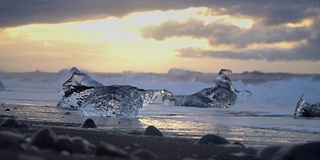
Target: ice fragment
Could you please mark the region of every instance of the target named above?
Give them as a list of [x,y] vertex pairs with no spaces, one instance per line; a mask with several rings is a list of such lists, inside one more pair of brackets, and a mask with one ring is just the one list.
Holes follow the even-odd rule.
[[251,92],[246,90],[242,91],[240,91],[236,90],[232,84],[230,77],[231,77],[232,71],[227,69],[221,69],[215,81],[215,86],[214,86],[210,88],[205,88],[196,93],[195,93],[191,95],[178,95],[166,96],[166,94],[163,98],[163,102],[165,105],[188,106],[203,107],[207,107],[226,108],[229,106],[234,104],[236,100],[238,95],[242,97],[249,97],[253,94]]

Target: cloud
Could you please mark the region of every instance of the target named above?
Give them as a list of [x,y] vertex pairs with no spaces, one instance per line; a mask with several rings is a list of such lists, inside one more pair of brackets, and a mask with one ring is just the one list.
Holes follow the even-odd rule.
[[[259,17],[267,24],[280,24],[286,22],[297,22],[301,19],[315,15],[318,13],[308,8],[312,7],[319,7],[319,1],[311,0],[304,0],[303,2],[299,0],[277,0],[269,1],[243,0],[240,2],[237,0],[209,0],[211,1],[201,0],[197,1],[191,0],[139,0],[120,0],[122,1],[106,0],[103,1],[99,0],[56,0],[52,1],[38,0],[27,1],[23,0],[0,0],[0,28],[16,26],[35,23],[56,23],[94,19],[98,19],[105,18],[109,16],[121,17],[130,13],[135,12],[158,10],[183,9],[191,7],[208,7],[220,12],[225,12],[229,14],[253,16]],[[224,10],[218,10],[222,8]]]
[[309,38],[306,44],[298,46],[294,48],[290,49],[271,48],[251,49],[243,51],[231,50],[218,51],[212,50],[206,50],[199,48],[191,48],[193,47],[180,49],[177,51],[179,52],[178,56],[184,57],[201,58],[211,58],[232,59],[247,60],[251,59],[256,60],[279,61],[295,61],[299,60],[314,61],[320,61],[320,48],[319,44],[320,40],[320,33],[314,38]]
[[0,0],[0,28],[7,27],[16,26],[35,23],[59,23],[64,22],[88,20],[95,19],[100,19],[105,18],[111,16],[120,17],[128,14],[134,12],[150,11],[155,10],[159,10],[182,9],[194,6],[206,6],[206,3],[200,3],[196,1],[188,0],[178,0],[174,1],[168,0],[134,0],[136,1],[128,0],[115,1],[113,0],[89,0],[56,0],[52,1],[36,0],[31,1],[19,0]]
[[[311,3],[304,4],[300,3],[287,3],[280,1],[278,5],[275,3],[262,4],[259,6],[255,3],[244,5],[233,5],[225,10],[221,10],[213,16],[226,14],[237,15],[241,14],[240,18],[252,18],[255,22],[251,28],[243,28],[224,20],[218,20],[208,24],[201,20],[192,19],[182,22],[171,20],[165,22],[159,26],[148,26],[141,29],[141,35],[146,38],[150,38],[161,41],[175,37],[187,37],[197,39],[206,39],[209,43],[208,48],[183,48],[178,50],[179,56],[188,57],[206,58],[208,57],[217,58],[240,59],[249,59],[275,61],[281,60],[290,61],[297,60],[320,61],[320,45],[316,44],[320,42],[320,31],[318,28],[320,25],[320,8],[316,5],[310,5]],[[311,24],[293,27],[286,24],[300,23],[305,20],[309,20]],[[229,49],[215,49],[222,45],[229,46]],[[286,45],[285,47],[279,47],[280,43]],[[256,44],[259,47],[251,47]],[[257,9],[261,9],[260,13]]]

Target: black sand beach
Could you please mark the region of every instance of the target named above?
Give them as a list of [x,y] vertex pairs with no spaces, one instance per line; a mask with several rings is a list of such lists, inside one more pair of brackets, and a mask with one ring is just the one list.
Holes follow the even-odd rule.
[[[272,159],[267,156],[258,157],[258,154],[269,146],[275,145],[284,146],[296,144],[302,144],[319,141],[320,135],[316,133],[307,133],[256,128],[248,128],[221,126],[215,126],[211,134],[205,133],[203,135],[187,133],[188,128],[176,130],[169,125],[162,125],[171,121],[152,118],[117,119],[115,118],[102,118],[96,117],[92,118],[94,124],[83,124],[89,117],[79,117],[76,111],[58,109],[53,106],[4,104],[0,107],[1,113],[1,136],[0,145],[1,159],[111,159]],[[272,152],[266,155],[277,155],[278,149],[271,149]],[[154,121],[155,130],[148,130]],[[163,120],[163,124],[158,122]]]

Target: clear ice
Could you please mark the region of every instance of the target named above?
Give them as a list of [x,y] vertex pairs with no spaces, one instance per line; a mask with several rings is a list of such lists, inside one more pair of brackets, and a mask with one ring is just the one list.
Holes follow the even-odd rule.
[[78,111],[81,116],[90,116],[111,117],[128,118],[132,118],[136,117],[142,108],[155,100],[157,96],[161,94],[165,94],[170,95],[171,93],[165,90],[145,90],[137,88],[132,86],[126,85],[114,85],[112,86],[104,86],[96,87],[92,93],[88,96],[80,107]]
[[66,81],[63,85],[63,90],[62,92],[63,96],[59,103],[58,103],[57,107],[69,109],[77,109],[82,103],[89,95],[94,89],[94,88],[98,86],[102,86],[102,84],[95,80],[94,80],[88,75],[79,71],[77,68],[74,67],[70,70],[71,78]]
[[104,86],[100,83],[92,79],[91,77],[84,73],[82,73],[76,68],[72,68],[70,72],[72,75],[70,79],[66,81],[63,85],[63,92],[64,96],[60,101],[57,106],[61,108],[72,109],[78,109],[79,114],[82,116],[91,116],[110,117],[129,118],[133,118],[137,116],[143,106],[145,106],[151,103],[155,100],[158,95],[163,94],[168,96],[172,96],[170,92],[166,90],[145,90],[135,87],[127,85],[122,85]]
[[5,89],[5,88],[2,82],[0,80],[0,91],[4,91]]
[[234,104],[238,96],[244,97],[248,97],[253,96],[251,92],[246,90],[242,91],[240,91],[236,90],[232,84],[230,77],[231,77],[232,71],[227,69],[221,69],[215,81],[215,86],[210,88],[206,88],[201,90],[198,92],[191,95],[167,95],[163,96],[163,101],[164,105],[186,106],[203,107],[228,108],[229,106]]
[[302,95],[302,96],[298,102],[295,110],[294,115],[296,117],[320,117],[320,103],[313,104],[309,104],[309,103],[305,101],[304,95]]

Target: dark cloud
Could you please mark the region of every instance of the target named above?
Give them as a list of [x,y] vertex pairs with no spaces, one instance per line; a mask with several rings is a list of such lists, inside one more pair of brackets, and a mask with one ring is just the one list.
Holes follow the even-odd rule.
[[[222,51],[210,50],[206,50],[199,48],[185,48],[179,50],[179,56],[204,58],[207,57],[237,59],[250,59],[274,61],[279,60],[291,61],[292,60],[297,60],[320,61],[320,33],[319,27],[320,25],[320,14],[319,1],[307,1],[305,3],[282,1],[275,3],[272,1],[261,2],[261,5],[254,3],[231,5],[224,10],[219,10],[220,14],[230,14],[236,16],[251,18],[255,20],[255,24],[249,29],[244,29],[221,20],[205,25],[203,21],[192,19],[181,23],[171,20],[164,23],[159,26],[150,26],[146,27],[141,30],[142,36],[146,38],[152,38],[161,41],[173,37],[185,37],[207,39],[212,48],[216,45],[225,45],[234,46],[237,50],[228,50]],[[290,49],[270,48],[270,45],[281,42],[300,42],[305,41],[302,45],[297,46]],[[306,27],[289,27],[283,24],[300,22],[306,18],[314,20],[313,25]],[[248,44],[260,44],[258,43],[269,44],[269,47],[257,49],[247,49]]]
[[[247,17],[256,20],[256,24],[251,29],[243,29],[227,23],[223,21],[219,21],[206,25],[202,21],[191,19],[185,22],[181,23],[172,20],[166,22],[159,26],[151,26],[143,28],[141,31],[142,36],[146,38],[152,38],[160,41],[175,36],[180,37],[203,38],[207,39],[210,45],[217,45],[221,44],[232,45],[239,49],[239,51],[214,51],[192,48],[180,49],[180,56],[193,57],[210,57],[221,58],[270,60],[268,61],[281,60],[320,60],[319,46],[320,38],[320,32],[319,28],[320,24],[320,0],[272,0],[268,1],[250,0],[173,0],[123,0],[119,1],[109,0],[55,0],[51,1],[41,0],[0,0],[0,28],[16,26],[35,23],[56,23],[105,18],[109,16],[121,17],[133,12],[158,10],[183,9],[190,7],[207,7],[213,10],[217,14],[226,14],[238,17]],[[253,43],[259,43],[294,42],[304,40],[308,43],[288,50],[274,48],[249,50],[245,50],[245,47]],[[282,25],[289,22],[294,23],[298,22],[306,18],[314,19],[316,23],[309,27],[288,28]]]
[[198,2],[194,2],[191,0],[187,0],[183,1],[179,0],[175,1],[165,0],[157,1],[159,0],[123,0],[119,1],[109,0],[49,0],[51,1],[42,0],[0,0],[0,27],[4,27],[15,26],[34,23],[56,23],[72,21],[79,20],[98,19],[105,18],[109,16],[114,16],[119,17],[123,16],[132,12],[158,10],[181,9],[186,8],[192,6],[197,6],[202,5]]
[[166,22],[159,26],[149,26],[142,29],[142,36],[146,38],[152,38],[158,40],[162,40],[176,36],[177,37],[186,36],[194,38],[205,38],[209,40],[210,44],[214,45],[221,44],[234,45],[238,47],[244,47],[252,43],[270,43],[294,41],[299,41],[305,39],[310,36],[310,32],[309,28],[300,27],[296,28],[293,28],[281,26],[268,27],[263,25],[255,25],[250,29],[243,29],[225,22],[221,21],[217,21],[210,24],[206,25],[201,21],[193,19],[189,19],[189,20],[182,23],[176,21],[170,20]]
[[299,21],[302,17],[311,16],[317,14],[311,10],[307,10],[310,6],[315,7],[320,6],[319,0],[289,0],[260,1],[254,0],[202,0],[138,0],[123,0],[119,1],[109,0],[56,0],[49,1],[43,0],[0,0],[0,27],[4,27],[15,26],[34,23],[56,23],[80,20],[86,20],[94,18],[104,18],[110,16],[120,17],[132,12],[158,10],[181,9],[192,7],[206,7],[218,10],[220,8],[224,8],[223,12],[227,12],[228,14],[254,16],[259,17],[267,24],[279,24],[285,22]]
[[306,44],[295,47],[296,48],[288,49],[270,48],[252,49],[244,51],[229,50],[221,51],[208,50],[204,50],[200,48],[185,48],[178,50],[179,54],[178,56],[184,57],[201,58],[211,58],[234,59],[246,60],[250,59],[257,60],[280,61],[304,60],[309,61],[320,61],[320,44],[319,46],[320,38],[319,32],[314,38],[309,37]]

